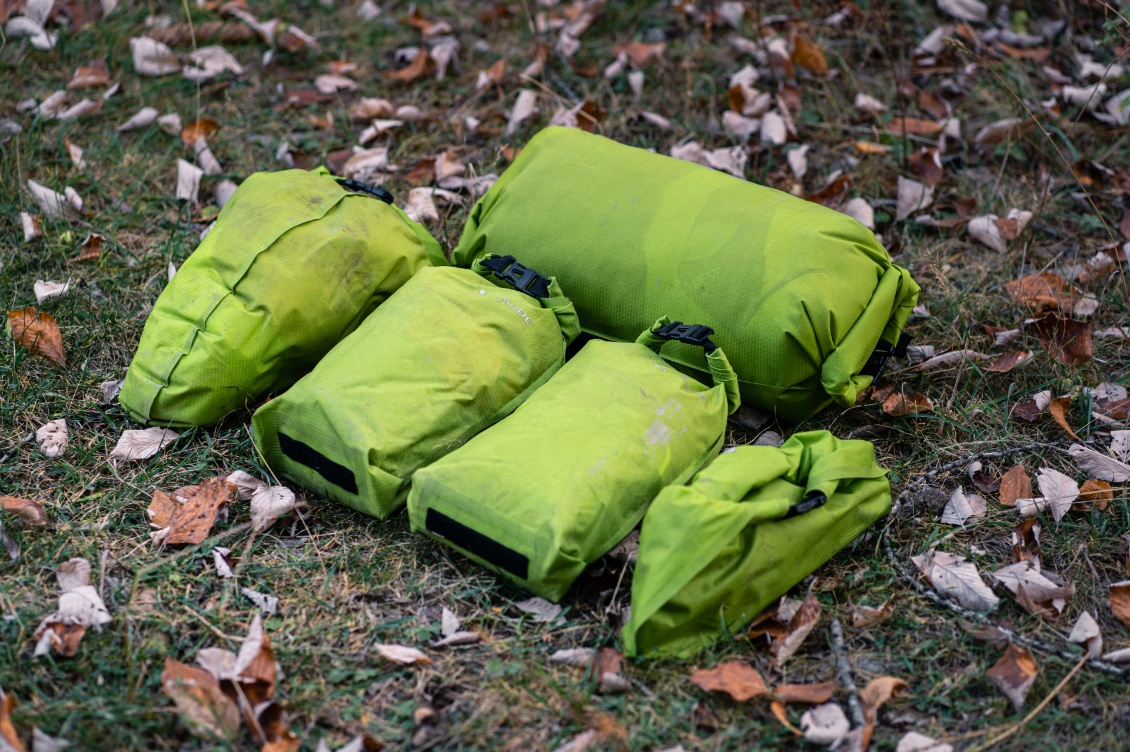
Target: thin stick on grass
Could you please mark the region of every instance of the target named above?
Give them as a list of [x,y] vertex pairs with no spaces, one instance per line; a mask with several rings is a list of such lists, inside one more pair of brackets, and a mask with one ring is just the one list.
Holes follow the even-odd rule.
[[858,690],[854,680],[845,642],[843,628],[838,618],[832,618],[830,625],[831,646],[836,655],[837,661],[836,679],[841,685],[847,695],[848,706],[852,719],[854,728],[862,728],[867,725],[864,713],[859,699]]

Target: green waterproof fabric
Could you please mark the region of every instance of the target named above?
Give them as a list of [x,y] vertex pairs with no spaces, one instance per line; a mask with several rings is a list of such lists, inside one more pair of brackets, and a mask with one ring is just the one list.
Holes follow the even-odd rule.
[[563,364],[566,346],[579,332],[575,311],[555,281],[549,281],[549,296],[541,300],[519,292],[478,264],[471,270],[435,266],[421,270],[288,391],[257,409],[252,422],[255,442],[271,469],[301,486],[374,516],[384,517],[402,505],[410,474],[460,446],[476,433],[508,414]]
[[182,427],[213,424],[269,393],[283,391],[303,375],[386,298],[432,260],[443,260],[441,248],[422,226],[408,219],[401,210],[367,194],[345,191],[323,167],[313,171],[294,170],[252,174],[227,201],[211,230],[154,303],[118,399],[133,419],[144,423]]
[[[832,401],[848,407],[873,378],[860,374],[880,339],[895,344],[920,291],[906,270],[892,264],[874,234],[846,215],[787,194],[690,163],[624,145],[575,129],[550,127],[536,135],[472,211],[452,259],[459,267],[486,253],[521,253],[526,262],[566,283],[586,331],[606,339],[628,341],[657,317],[670,311],[726,334],[726,351],[738,377],[744,403],[794,420],[809,417]],[[666,357],[686,368],[695,368],[697,354],[689,347],[674,347]]]
[[[673,368],[657,354],[664,343],[648,331],[633,344],[591,340],[513,414],[471,439],[467,444],[414,474],[408,504],[412,530],[427,533],[537,594],[556,602],[585,567],[617,544],[638,523],[651,499],[666,484],[684,482],[721,449],[728,414],[739,406],[734,374],[720,348],[698,362],[713,375],[715,386],[709,387]],[[662,318],[653,329],[669,322]]]
[[[631,616],[622,633],[625,654],[688,656],[726,634],[740,631],[749,621],[888,512],[892,502],[886,472],[876,464],[873,445],[863,440],[838,440],[825,430],[795,434],[780,447],[742,446],[721,455],[687,486],[670,485],[653,501],[643,522],[631,595]],[[824,505],[787,518],[790,508],[815,491],[827,497]]]

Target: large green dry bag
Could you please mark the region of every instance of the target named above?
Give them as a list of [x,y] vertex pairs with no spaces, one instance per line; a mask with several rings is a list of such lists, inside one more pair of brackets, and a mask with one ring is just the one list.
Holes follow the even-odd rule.
[[[631,344],[592,340],[513,414],[469,441],[465,446],[414,474],[408,504],[413,531],[424,531],[537,594],[556,602],[585,567],[617,544],[638,523],[648,503],[666,483],[682,483],[721,449],[728,414],[737,408],[739,399],[732,369],[722,351],[713,347],[706,327],[686,326],[663,318]],[[714,378],[711,388],[672,368],[658,353],[668,339],[706,349],[699,362]]]
[[[180,268],[153,305],[118,399],[133,419],[146,423],[186,427],[212,424],[269,393],[283,391],[312,368],[333,347],[387,297],[433,259],[443,259],[442,251],[427,231],[394,206],[374,195],[389,196],[380,190],[353,192],[344,189],[324,168],[253,174],[229,197],[210,232]],[[365,185],[346,180],[347,185],[365,189]]]
[[[624,145],[575,129],[550,127],[537,134],[473,209],[452,259],[461,267],[485,253],[507,254],[522,249],[525,261],[566,281],[585,330],[605,339],[628,341],[659,316],[671,311],[726,333],[726,351],[739,380],[743,403],[792,419],[807,418],[832,401],[848,407],[871,381],[898,342],[919,290],[907,271],[893,264],[873,233],[846,215],[811,202],[690,163]],[[686,369],[701,368],[692,349],[677,346],[666,356]]]
[[672,654],[686,657],[727,633],[739,632],[750,620],[887,513],[892,503],[886,472],[876,464],[873,445],[862,440],[839,440],[824,430],[795,434],[781,446],[741,446],[720,456],[687,486],[670,485],[652,502],[642,526],[631,597],[631,616],[623,631],[624,651],[630,655]]
[[574,310],[556,282],[516,263],[513,257],[488,257],[469,270],[446,267],[424,268],[337,346],[310,373],[282,395],[266,403],[252,416],[255,442],[272,470],[302,486],[376,517],[384,517],[402,504],[410,474],[460,446],[475,434],[508,414],[563,364],[566,345],[580,332]]

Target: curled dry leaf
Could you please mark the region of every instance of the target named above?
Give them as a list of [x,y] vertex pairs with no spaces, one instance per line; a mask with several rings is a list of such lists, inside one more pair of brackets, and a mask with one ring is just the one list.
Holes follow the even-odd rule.
[[1124,483],[1130,480],[1130,465],[1102,453],[1079,444],[1072,444],[1067,451],[1072,456],[1080,470],[1086,473],[1090,478],[1108,481],[1114,483]]
[[152,107],[144,107],[134,115],[117,127],[116,131],[120,133],[142,128],[149,126],[156,120],[159,114],[158,110]]
[[870,681],[859,693],[859,699],[868,724],[873,724],[876,719],[878,710],[895,695],[908,687],[907,682],[899,678],[888,676],[880,676]]
[[277,613],[279,601],[278,597],[265,594],[246,587],[242,587],[240,592],[253,603],[262,614],[273,615]]
[[148,37],[130,38],[129,42],[134,69],[138,74],[155,77],[180,72],[182,67],[178,56],[166,45]]
[[41,426],[36,433],[36,438],[40,451],[49,458],[56,458],[62,456],[67,448],[68,440],[67,424],[65,419],[58,419]]
[[39,526],[46,524],[46,517],[44,507],[38,503],[27,499],[9,496],[0,495],[0,514],[12,514],[17,515],[30,525]]
[[593,648],[583,648],[578,648],[564,649],[556,651],[549,657],[549,662],[578,667],[586,667],[592,664],[596,654]]
[[90,565],[85,559],[74,558],[60,565],[55,574],[61,591],[56,611],[44,617],[33,635],[37,641],[34,653],[37,657],[53,652],[69,658],[75,655],[87,628],[92,626],[99,628],[112,620],[98,591],[90,586]]
[[153,499],[147,510],[150,523],[156,530],[151,536],[155,542],[170,545],[201,543],[207,537],[221,509],[233,499],[236,489],[222,477],[207,479],[201,484],[183,487],[174,491],[171,497],[158,489],[154,491]]
[[221,689],[218,679],[208,671],[184,664],[167,657],[161,679],[162,689],[176,704],[182,720],[193,734],[204,737],[218,737],[229,741],[234,739],[239,730],[240,720],[239,707]]
[[183,159],[178,159],[175,192],[176,198],[197,205],[200,183],[205,171]]
[[11,720],[11,713],[15,705],[15,697],[9,693],[5,693],[0,687],[0,742],[8,748],[3,752],[26,752],[26,748],[20,739]]
[[898,742],[895,752],[953,752],[953,746],[946,743],[938,742],[931,738],[917,732],[912,731],[905,734]]
[[1101,512],[1106,510],[1109,505],[1113,500],[1114,496],[1113,489],[1110,483],[1104,480],[1090,479],[1084,482],[1080,488],[1080,501],[1085,502],[1093,506],[1094,509]]
[[964,526],[966,522],[971,520],[975,522],[984,517],[987,509],[986,501],[980,496],[972,493],[967,494],[961,486],[953,492],[944,509],[940,520],[942,524]]
[[772,692],[774,699],[787,703],[803,703],[816,705],[828,702],[835,692],[835,682],[823,682],[814,684],[782,684],[774,688]]
[[915,212],[928,207],[933,203],[934,189],[926,184],[900,176],[897,182],[897,197],[896,220],[901,220],[905,219]]
[[771,646],[771,651],[776,657],[778,666],[783,665],[786,660],[792,656],[815,627],[822,613],[822,608],[815,595],[808,592],[801,606],[789,620],[786,634],[779,638],[774,640]]
[[800,726],[807,741],[817,744],[834,745],[850,732],[850,724],[841,707],[836,703],[826,703],[812,708],[805,712],[800,721]]
[[1070,426],[1067,419],[1067,412],[1070,407],[1071,401],[1069,397],[1060,397],[1051,400],[1048,407],[1048,411],[1059,426],[1074,439],[1079,440],[1079,438]]
[[804,34],[797,34],[795,38],[791,58],[793,63],[818,75],[823,76],[828,74],[829,70],[822,48]]
[[926,553],[911,558],[939,594],[953,599],[963,606],[975,611],[993,611],[999,603],[999,599],[983,581],[974,565],[963,557],[933,549]]
[[270,528],[278,518],[291,512],[296,507],[296,499],[293,491],[283,486],[268,486],[264,485],[252,494],[250,507],[253,530],[257,532],[263,532]]
[[1034,351],[1016,351],[1014,352],[1007,352],[995,357],[985,370],[994,373],[1006,373],[1019,366],[1026,364],[1034,357]]
[[696,670],[692,675],[690,681],[704,690],[724,692],[737,702],[744,702],[756,697],[768,694],[768,689],[759,673],[749,664],[739,661],[731,661],[720,664],[714,668]]
[[373,647],[380,656],[393,662],[404,665],[411,665],[419,663],[428,664],[433,662],[424,653],[416,648],[394,644],[378,644]]
[[1043,272],[1006,283],[1005,287],[1014,301],[1038,311],[1046,309],[1057,309],[1069,316],[1078,317],[1085,317],[1094,313],[1099,306],[1096,298],[1067,283],[1060,275],[1050,272]]
[[1038,674],[1038,665],[1030,653],[1024,648],[1011,643],[1001,658],[986,674],[990,681],[1012,702],[1014,709],[1018,713],[1022,710],[1027,696]]
[[1125,627],[1130,628],[1130,579],[1109,585],[1109,602],[1112,613]]
[[179,435],[167,429],[157,427],[140,430],[134,429],[125,430],[111,453],[112,458],[135,461],[147,459],[155,455],[165,446],[177,439]]
[[1093,350],[1089,323],[1062,317],[1055,313],[1048,313],[1034,321],[1029,325],[1037,338],[1056,361],[1068,366],[1078,366],[1090,360]]
[[522,601],[516,602],[513,605],[520,610],[533,616],[532,621],[536,623],[551,623],[557,620],[560,616],[563,610],[561,606],[553,603],[541,597],[536,597]]
[[53,316],[49,313],[38,311],[33,307],[7,311],[11,336],[20,346],[35,354],[43,356],[62,367],[66,366],[61,333]]
[[1002,505],[1008,507],[1014,507],[1018,498],[1030,498],[1032,494],[1031,481],[1023,464],[1017,464],[1011,468],[1002,476],[999,499]]
[[1034,394],[1029,400],[1018,402],[1012,409],[1010,416],[1016,418],[1029,422],[1033,422],[1050,405],[1052,398],[1051,392],[1047,390]]
[[1017,597],[1018,602],[1030,612],[1036,615],[1054,619],[1058,618],[1066,604],[1066,600],[1074,596],[1075,588],[1071,585],[1062,586],[1049,579],[1041,572],[1038,561],[1032,557],[1002,568],[992,573],[991,577],[997,582],[1003,585]]
[[923,413],[932,411],[934,406],[929,398],[917,392],[908,394],[901,391],[893,391],[884,400],[881,408],[884,413],[893,417],[899,417],[907,415]]
[[893,615],[894,604],[889,600],[878,607],[859,605],[852,606],[852,623],[854,628],[860,629],[874,626],[887,620]]
[[1101,657],[1103,641],[1099,625],[1089,611],[1084,610],[1079,616],[1068,637],[1068,641],[1086,646],[1088,653],[1088,657],[1093,659]]

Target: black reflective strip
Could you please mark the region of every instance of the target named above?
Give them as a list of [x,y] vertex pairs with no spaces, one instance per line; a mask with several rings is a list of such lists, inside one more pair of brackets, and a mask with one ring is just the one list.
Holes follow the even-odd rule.
[[434,509],[428,508],[425,524],[427,530],[491,564],[510,573],[523,580],[528,579],[529,561],[527,557]]
[[306,444],[280,432],[278,436],[280,451],[290,459],[312,469],[329,482],[352,494],[358,494],[358,489],[354,475],[348,468],[330,459]]

